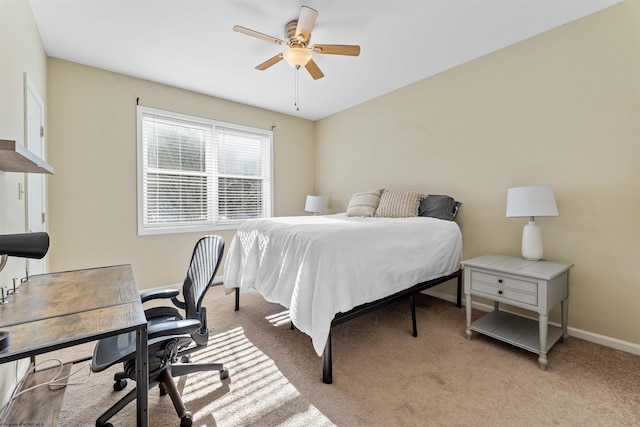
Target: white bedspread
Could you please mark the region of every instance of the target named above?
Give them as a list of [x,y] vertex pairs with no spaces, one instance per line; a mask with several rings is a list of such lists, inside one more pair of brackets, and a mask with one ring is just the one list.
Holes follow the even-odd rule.
[[239,287],[241,293],[258,292],[268,301],[278,303],[289,309],[291,319],[297,328],[310,336],[317,354],[322,355],[334,316],[365,303],[380,299],[422,282],[453,273],[459,269],[462,259],[462,239],[460,230],[456,222],[424,217],[394,219],[388,218],[357,218],[339,214],[321,216],[281,217],[248,221],[239,227],[227,253],[224,269],[224,286],[229,289]]

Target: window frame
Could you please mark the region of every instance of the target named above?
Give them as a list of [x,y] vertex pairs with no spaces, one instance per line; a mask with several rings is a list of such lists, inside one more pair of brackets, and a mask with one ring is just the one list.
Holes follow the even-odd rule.
[[[268,156],[266,177],[262,180],[267,181],[263,192],[264,214],[263,218],[273,217],[273,131],[231,123],[138,105],[136,111],[137,141],[137,226],[138,236],[201,232],[235,229],[247,219],[229,220],[218,220],[219,199],[218,194],[218,177],[226,175],[219,172],[216,163],[218,159],[216,128],[227,129],[237,132],[258,135],[268,146],[261,160],[265,162],[264,155]],[[171,121],[190,122],[199,127],[209,127],[212,132],[211,150],[213,154],[210,159],[213,177],[213,181],[209,184],[214,188],[213,199],[208,201],[212,208],[206,221],[198,224],[183,224],[157,225],[147,224],[145,220],[145,196],[144,182],[146,171],[144,161],[143,117],[154,116]]]

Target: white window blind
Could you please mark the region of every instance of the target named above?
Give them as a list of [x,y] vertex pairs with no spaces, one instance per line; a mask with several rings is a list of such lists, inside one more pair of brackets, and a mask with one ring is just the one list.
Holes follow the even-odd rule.
[[230,128],[218,127],[216,133],[218,156],[216,175],[218,182],[218,221],[225,221],[264,217],[265,210],[270,210],[269,201],[269,193],[270,183],[269,174],[270,166],[269,162],[270,156],[264,152],[271,149],[264,135],[238,131]]
[[230,228],[250,218],[271,217],[271,170],[272,132],[166,112],[138,106],[138,157],[139,207],[138,230],[140,235],[208,230],[218,228]]

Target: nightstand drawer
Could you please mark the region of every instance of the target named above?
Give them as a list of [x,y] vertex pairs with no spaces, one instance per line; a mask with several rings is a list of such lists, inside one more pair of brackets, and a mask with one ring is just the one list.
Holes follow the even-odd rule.
[[504,287],[491,285],[486,283],[476,281],[472,281],[471,284],[472,293],[482,296],[482,294],[486,294],[486,296],[492,299],[497,297],[502,299],[509,300],[531,305],[531,306],[536,307],[538,302],[536,294],[527,293],[511,289]]
[[474,289],[474,283],[480,282],[494,286],[511,289],[516,291],[520,291],[533,294],[537,294],[538,283],[535,281],[530,281],[513,278],[497,274],[492,274],[480,272],[473,270],[471,272],[472,289]]

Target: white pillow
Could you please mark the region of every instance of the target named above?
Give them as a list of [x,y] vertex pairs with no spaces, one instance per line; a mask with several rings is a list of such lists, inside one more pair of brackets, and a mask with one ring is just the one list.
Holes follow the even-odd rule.
[[422,193],[411,191],[396,191],[384,190],[380,197],[380,201],[376,210],[375,215],[377,217],[397,218],[412,217],[418,216],[420,202],[424,196]]
[[346,212],[347,216],[358,217],[369,217],[373,216],[378,206],[383,189],[378,189],[365,192],[354,193],[349,202]]

